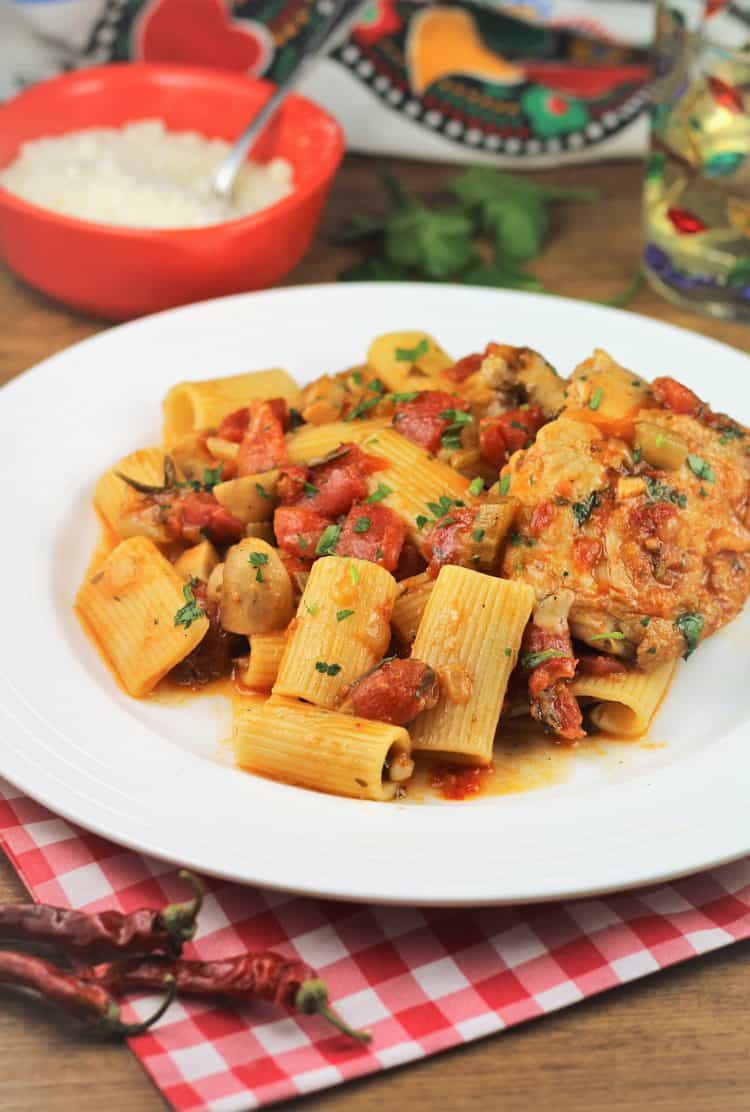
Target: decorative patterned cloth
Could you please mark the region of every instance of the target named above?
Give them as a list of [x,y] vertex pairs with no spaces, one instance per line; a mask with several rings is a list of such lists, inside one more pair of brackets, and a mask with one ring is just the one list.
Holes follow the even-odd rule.
[[[277,949],[315,965],[329,983],[336,1007],[350,1024],[373,1031],[370,1046],[352,1045],[318,1018],[290,1016],[262,1003],[252,1007],[223,1006],[207,1001],[174,1003],[158,1025],[130,1044],[163,1096],[180,1112],[240,1112],[415,1060],[513,1026],[750,935],[750,858],[702,874],[643,890],[564,904],[451,911],[324,902],[217,881],[212,881],[190,956],[218,958],[249,949]],[[0,840],[34,899],[71,907],[135,909],[184,897],[184,887],[171,866],[126,850],[68,824],[0,780]],[[125,1009],[126,1019],[144,1018],[154,1007],[155,997],[140,997]]]
[[[421,0],[369,0],[356,23],[307,76],[302,90],[331,110],[344,124],[350,149],[428,159],[545,165],[566,161],[639,154],[646,144],[645,83],[649,72],[647,48],[652,36],[653,5],[626,0],[452,0],[436,6]],[[307,34],[330,6],[332,0],[173,0],[11,0],[0,0],[0,95],[66,67],[134,59],[219,65],[279,80],[294,63]],[[12,28],[5,28],[5,11],[16,13]]]

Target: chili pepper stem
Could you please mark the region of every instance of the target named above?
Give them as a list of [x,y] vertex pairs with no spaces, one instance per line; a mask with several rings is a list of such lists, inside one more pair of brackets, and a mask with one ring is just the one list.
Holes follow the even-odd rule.
[[311,979],[303,982],[297,991],[294,1002],[295,1009],[303,1014],[319,1014],[329,1021],[332,1025],[343,1034],[362,1043],[369,1043],[373,1035],[368,1031],[360,1031],[352,1028],[340,1017],[330,1005],[328,999],[328,990],[325,982],[319,979]]
[[96,1028],[99,1033],[105,1036],[114,1036],[131,1037],[144,1033],[165,1014],[175,998],[177,987],[175,979],[172,975],[167,975],[164,980],[166,988],[166,996],[154,1013],[142,1021],[135,1023],[125,1023],[120,1018],[120,1006],[113,1001],[108,1010],[107,1014],[98,1021]]
[[188,901],[171,904],[164,908],[161,915],[164,926],[168,933],[176,954],[180,954],[184,943],[193,938],[197,927],[197,918],[203,903],[205,889],[199,878],[187,870],[180,870],[178,875],[190,883],[194,891],[194,897]]

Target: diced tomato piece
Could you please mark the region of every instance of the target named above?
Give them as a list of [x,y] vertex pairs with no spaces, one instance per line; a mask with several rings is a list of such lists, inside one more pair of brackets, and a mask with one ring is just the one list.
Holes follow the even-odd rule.
[[474,353],[466,356],[459,360],[450,368],[444,372],[444,376],[457,383],[462,383],[472,374],[479,370],[484,359],[484,355],[480,353]]
[[250,411],[248,407],[242,407],[223,418],[217,430],[217,437],[237,443],[241,442],[244,436],[248,426],[250,418]]
[[240,444],[240,449],[237,459],[237,470],[239,476],[261,473],[283,465],[287,459],[287,450],[282,424],[276,416],[270,403],[257,401],[250,404],[248,426]]
[[553,502],[547,501],[543,501],[536,506],[533,510],[529,524],[529,531],[533,536],[538,537],[542,535],[555,517],[557,510]]
[[652,386],[654,397],[659,404],[676,413],[694,416],[698,415],[703,405],[701,399],[691,390],[673,378],[665,376],[654,379]]
[[385,662],[353,685],[350,690],[352,711],[357,716],[398,725],[405,725],[415,719],[419,713],[436,705],[440,695],[440,688],[435,671],[427,665],[415,659],[404,659]]
[[282,506],[277,508],[274,514],[274,531],[278,545],[291,554],[310,561],[315,558],[315,550],[325,529],[331,522],[311,509],[300,506]]
[[529,682],[529,692],[533,699],[542,691],[563,679],[572,679],[575,674],[576,661],[573,652],[570,634],[567,628],[553,631],[544,629],[532,623],[527,627],[524,637],[523,655],[541,654],[549,652],[563,654],[558,656],[551,656],[530,669]]
[[634,507],[629,514],[629,523],[633,532],[646,536],[652,536],[658,533],[661,525],[675,516],[677,512],[676,508],[673,504],[664,502],[655,502]]
[[304,496],[304,504],[318,513],[329,518],[339,517],[348,513],[354,502],[366,498],[368,494],[368,488],[365,476],[370,463],[369,458],[354,445],[349,445],[345,453],[330,462],[311,469],[309,476],[309,484],[315,488],[316,493]]
[[304,487],[308,480],[308,468],[304,466],[289,466],[282,469],[276,487],[276,493],[281,504],[292,504],[297,502],[303,497]]
[[406,533],[404,522],[393,510],[381,504],[354,503],[346,519],[336,549],[336,554],[370,561],[378,564],[393,572],[398,564]]
[[602,676],[625,673],[629,670],[622,660],[614,656],[603,654],[586,654],[580,656],[578,662],[577,673],[596,676]]
[[483,460],[498,469],[504,464],[512,453],[528,444],[535,436],[545,422],[541,409],[535,405],[530,405],[526,408],[513,410],[498,416],[484,419],[480,425],[480,454]]
[[437,790],[445,800],[458,801],[480,793],[486,780],[493,770],[492,766],[484,767],[475,766],[439,765],[432,770],[430,784],[433,789]]
[[[186,494],[179,499],[178,507],[183,535],[186,529],[192,527],[191,532],[201,532],[209,536],[211,540],[219,544],[234,543],[244,535],[244,524],[217,502],[212,493],[194,491]],[[193,539],[189,533],[187,539]]]
[[295,573],[309,573],[310,567],[309,559],[306,561],[300,557],[289,552],[279,547],[278,554],[280,559],[289,576],[293,577]]
[[589,570],[593,569],[603,556],[603,548],[601,543],[595,538],[583,536],[575,539],[573,543],[573,557],[576,564],[581,567]]
[[445,417],[440,415],[457,410],[466,413],[469,409],[469,404],[453,395],[441,391],[421,391],[414,400],[397,404],[393,418],[393,426],[400,434],[425,448],[428,452],[435,453],[441,448],[441,437],[453,420],[451,416]]
[[279,422],[285,432],[288,431],[290,414],[287,401],[283,398],[268,399],[267,403],[271,409],[275,417]]
[[422,546],[424,555],[428,562],[428,573],[435,578],[444,564],[454,564],[465,566],[469,563],[471,552],[471,534],[476,517],[476,509],[468,508],[456,508],[451,510],[425,533]]

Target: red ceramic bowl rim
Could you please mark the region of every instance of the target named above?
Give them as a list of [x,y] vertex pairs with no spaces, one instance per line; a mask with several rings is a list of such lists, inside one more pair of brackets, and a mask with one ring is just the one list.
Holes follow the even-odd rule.
[[[197,227],[143,228],[102,223],[65,215],[27,201],[0,185],[0,205],[27,215],[91,234],[129,238],[155,240],[186,236],[206,236],[228,227],[238,231],[260,225],[264,220],[290,212],[334,174],[344,154],[345,138],[340,124],[328,111],[307,97],[292,92],[290,99],[305,106],[331,126],[332,147],[302,187],[294,187],[289,195],[260,210],[232,220]],[[88,67],[37,83],[0,106],[0,129],[5,114],[26,97],[49,93],[52,105],[58,86],[75,82],[83,77],[120,77],[124,71],[190,77],[201,83],[207,80],[262,88],[271,92],[275,86],[272,82],[223,69],[162,63],[124,63]]]

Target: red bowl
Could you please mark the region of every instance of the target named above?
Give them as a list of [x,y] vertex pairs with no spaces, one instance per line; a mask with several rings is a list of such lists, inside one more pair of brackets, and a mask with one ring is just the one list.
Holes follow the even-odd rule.
[[[98,224],[58,214],[29,203],[0,188],[0,251],[11,268],[31,285],[80,310],[113,319],[124,319],[201,299],[271,286],[285,276],[306,253],[344,149],[343,134],[335,119],[311,101],[292,94],[250,154],[261,162],[280,155],[292,163],[295,189],[289,196],[261,211],[230,222],[201,228],[157,230]],[[40,83],[0,107],[0,167],[13,161],[23,141],[98,126],[117,126],[138,119],[159,117],[169,130],[194,130],[206,136],[233,140],[272,93],[271,84],[221,70],[157,64],[130,64],[91,68]]]

